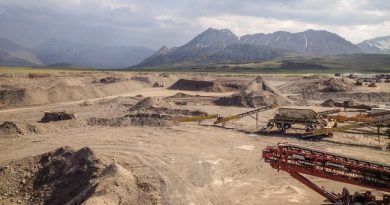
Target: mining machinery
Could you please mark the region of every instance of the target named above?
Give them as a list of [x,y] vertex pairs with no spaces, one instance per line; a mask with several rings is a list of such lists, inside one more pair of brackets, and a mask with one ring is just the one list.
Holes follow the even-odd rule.
[[270,133],[275,126],[283,133],[284,133],[289,129],[295,124],[300,124],[305,126],[306,132],[317,129],[324,128],[330,128],[335,126],[335,122],[324,118],[321,116],[328,114],[340,112],[339,109],[320,112],[318,113],[310,109],[286,108],[279,108],[277,113],[267,124],[261,131],[263,133]]
[[[265,106],[257,109],[242,113],[226,117],[221,117],[217,119],[214,123],[216,125],[221,123],[223,125],[228,121],[239,119],[241,119],[241,118],[255,114],[257,115],[260,111],[261,112],[268,110],[273,109],[277,107],[276,105],[271,105],[269,106]],[[257,121],[257,116],[256,119]]]
[[344,187],[342,193],[338,194],[328,191],[324,188],[314,183],[304,176],[303,174],[335,181],[343,183],[355,185],[384,192],[385,193],[390,193],[390,166],[388,165],[377,163],[322,151],[291,144],[283,143],[276,146],[268,146],[263,150],[262,155],[263,160],[270,164],[272,168],[284,171],[288,173],[294,178],[310,188],[324,197],[333,204],[345,205],[350,204],[390,205],[390,195],[383,193],[383,197],[376,199],[370,191],[363,193],[356,193],[351,195],[347,189]]
[[333,127],[329,128],[324,128],[316,130],[309,131],[303,134],[303,137],[307,137],[326,136],[331,136],[333,132],[339,132],[356,128],[372,126],[374,126],[378,127],[378,132],[380,128],[385,126],[388,124],[390,124],[390,119],[386,119],[388,120],[369,120],[365,122],[350,124],[342,126]]
[[186,117],[179,117],[174,120],[177,122],[193,122],[197,121],[200,122],[204,120],[219,118],[221,116],[218,114],[214,114],[216,115],[204,115],[200,116]]

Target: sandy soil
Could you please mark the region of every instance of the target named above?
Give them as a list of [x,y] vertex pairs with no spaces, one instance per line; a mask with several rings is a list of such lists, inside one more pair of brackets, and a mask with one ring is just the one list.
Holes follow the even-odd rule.
[[[176,91],[165,88],[153,88],[150,82],[129,90],[123,89],[100,96],[94,96],[76,100],[71,98],[66,101],[54,102],[0,110],[0,123],[11,120],[22,127],[27,124],[36,128],[33,132],[28,132],[14,136],[0,136],[0,167],[29,156],[35,156],[61,147],[68,146],[78,149],[88,147],[103,159],[113,160],[134,175],[143,177],[156,176],[164,186],[164,200],[137,202],[141,204],[269,204],[323,204],[325,199],[285,173],[274,170],[261,160],[261,151],[268,145],[275,145],[280,142],[288,142],[377,162],[390,164],[390,153],[382,149],[390,140],[384,136],[378,138],[373,129],[368,128],[342,133],[336,133],[333,138],[327,138],[321,141],[305,141],[290,135],[273,134],[272,136],[259,134],[255,132],[274,115],[275,110],[269,110],[261,113],[257,129],[255,120],[249,117],[227,123],[225,127],[213,126],[211,120],[201,123],[181,123],[170,127],[126,126],[116,127],[88,125],[87,120],[92,117],[106,118],[110,119],[123,116],[129,113],[129,108],[141,100],[137,95],[167,97],[172,96],[179,92],[194,96],[178,100],[188,101],[187,105],[177,105],[167,100],[172,108],[180,109],[199,110],[212,114],[218,114],[225,116],[251,110],[251,108],[217,106],[212,102],[218,97],[231,95],[231,92]],[[45,110],[59,110],[74,113],[78,117],[74,120],[46,123],[38,123]],[[339,193],[343,187],[347,187],[352,191],[361,191],[366,189],[317,178],[308,177],[315,182]],[[104,204],[105,200],[115,201],[115,191],[103,197],[94,196],[85,204]],[[293,78],[277,76],[268,78],[274,86],[282,85]],[[104,76],[101,72],[84,78],[79,76],[81,82],[89,82],[93,79]],[[170,83],[179,78],[195,78],[190,74],[171,75]],[[100,191],[116,185],[107,180],[99,186]],[[296,105],[292,107],[309,108],[317,111],[330,109],[316,106],[314,104],[308,107]],[[9,199],[0,194],[0,202],[7,204],[11,203]],[[160,81],[158,74],[150,74],[155,81]],[[122,76],[135,74],[121,74],[121,78],[132,78]],[[44,81],[37,83],[43,85]],[[119,87],[126,85],[120,83]],[[55,77],[61,79],[61,75]]]

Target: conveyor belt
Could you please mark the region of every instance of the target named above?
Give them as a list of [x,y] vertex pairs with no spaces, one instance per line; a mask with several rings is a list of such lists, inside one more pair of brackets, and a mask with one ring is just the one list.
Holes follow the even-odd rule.
[[269,106],[261,107],[261,108],[246,112],[235,115],[230,116],[217,119],[214,123],[215,124],[224,123],[231,120],[238,119],[245,117],[249,115],[250,115],[264,111],[278,107],[276,105],[273,105]]
[[390,193],[390,165],[382,164],[340,155],[330,153],[318,150],[306,148],[294,145],[286,144],[281,144],[277,146],[270,146],[263,150],[262,156],[273,168],[291,173],[298,173],[305,174],[341,182],[360,186],[378,190]]
[[377,126],[390,123],[390,119],[387,120],[372,120],[365,122],[358,123],[341,126],[332,128],[325,128],[316,130],[309,132],[304,133],[303,136],[304,137],[312,137],[316,136],[327,135],[334,132],[338,132],[361,127],[373,126]]

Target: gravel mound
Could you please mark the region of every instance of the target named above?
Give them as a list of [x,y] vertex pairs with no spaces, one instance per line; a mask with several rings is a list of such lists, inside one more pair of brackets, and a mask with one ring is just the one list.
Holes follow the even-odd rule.
[[198,95],[193,95],[187,94],[180,92],[179,92],[174,95],[167,98],[182,98],[191,97],[195,97]]
[[246,86],[239,92],[232,95],[228,97],[222,97],[215,101],[215,104],[222,106],[229,106],[250,107],[255,108],[263,106],[267,106],[276,104],[277,105],[287,105],[292,103],[288,98],[284,97],[281,93],[271,86],[261,77],[257,77],[256,79],[251,82]]
[[122,117],[109,119],[105,118],[97,118],[93,117],[88,119],[87,124],[93,126],[108,126],[112,127],[131,126],[139,126],[162,127],[169,127],[175,125],[174,118],[178,117],[189,116],[202,116],[208,113],[197,110],[176,109],[165,107],[171,105],[162,98],[153,98],[149,97],[140,101],[129,109],[129,114]]
[[0,170],[0,181],[2,181],[0,188],[0,192],[4,201],[6,201],[29,204],[67,204],[65,203],[76,204],[77,198],[84,199],[92,189],[92,180],[97,177],[98,166],[98,162],[93,153],[89,148],[83,148],[77,151],[74,150],[69,147],[63,147],[53,151],[39,156],[26,158],[19,161],[13,162]]
[[147,97],[141,100],[129,109],[129,111],[133,111],[147,109],[154,107],[164,107],[169,106],[169,102],[168,104],[163,98],[157,97]]
[[134,160],[134,164],[128,165],[134,167],[125,168],[115,161],[108,163],[106,158],[98,158],[90,148],[86,147],[79,150],[75,150],[69,147],[62,147],[57,150],[33,157],[29,157],[16,161],[11,162],[0,169],[0,204],[66,204],[70,205],[79,204],[85,204],[89,205],[100,204],[167,204],[166,183],[160,176],[140,160]]
[[145,76],[135,76],[131,77],[131,80],[138,81],[138,82],[150,84],[151,83],[151,79],[149,77]]
[[110,77],[105,77],[98,80],[92,81],[95,83],[99,83],[108,84],[115,83],[121,81],[121,79],[117,77],[116,77],[108,76]]
[[5,121],[4,123],[0,125],[0,136],[9,135],[15,135],[22,134],[22,130],[13,122],[9,121]]
[[329,99],[327,100],[322,103],[321,102],[321,106],[326,107],[335,107],[335,103],[337,102],[332,99]]

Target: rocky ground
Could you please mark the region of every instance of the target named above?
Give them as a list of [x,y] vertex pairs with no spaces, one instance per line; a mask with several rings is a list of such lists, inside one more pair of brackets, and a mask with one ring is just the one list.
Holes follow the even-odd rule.
[[[373,128],[363,128],[335,134],[334,138],[326,138],[320,141],[305,141],[296,137],[295,132],[302,132],[300,126],[285,135],[278,134],[264,135],[257,132],[275,113],[275,109],[261,112],[257,128],[255,119],[248,117],[226,123],[225,127],[213,125],[213,120],[207,120],[201,123],[175,123],[176,117],[200,116],[215,114],[226,116],[252,110],[254,106],[248,103],[218,105],[218,99],[229,97],[248,89],[257,76],[233,76],[198,74],[153,73],[107,73],[101,72],[75,73],[71,72],[31,78],[27,75],[1,75],[2,88],[25,89],[25,94],[0,95],[1,106],[0,115],[0,204],[193,204],[323,204],[323,198],[285,173],[274,170],[260,159],[261,150],[270,145],[275,145],[279,142],[288,142],[367,160],[390,164],[390,152],[383,150],[389,141],[383,130],[378,138]],[[327,77],[298,77],[262,75],[259,86],[266,82],[266,87],[257,88],[256,97],[247,102],[259,102],[263,94],[278,99],[289,101],[284,106],[313,109],[317,111],[330,109],[320,106],[322,98],[308,98],[309,93],[321,95],[331,95],[338,101],[354,92],[364,96],[390,92],[390,84],[382,83],[376,88],[357,87],[344,80]],[[45,123],[38,122],[47,110],[75,113],[77,119]],[[343,186],[353,191],[361,191],[366,189],[317,178],[309,178],[328,189],[340,192]],[[205,86],[189,86],[191,90],[170,87],[180,79],[203,81],[217,81],[216,87],[209,83]],[[360,98],[359,103],[374,104],[385,104],[381,98]],[[304,87],[306,80],[319,86],[309,90]],[[156,82],[165,82],[166,88],[152,87]],[[38,89],[40,94],[36,99],[31,97],[34,93],[33,89]],[[346,115],[357,114],[342,112]],[[377,196],[381,193],[374,191]],[[59,89],[58,93],[52,91]]]

